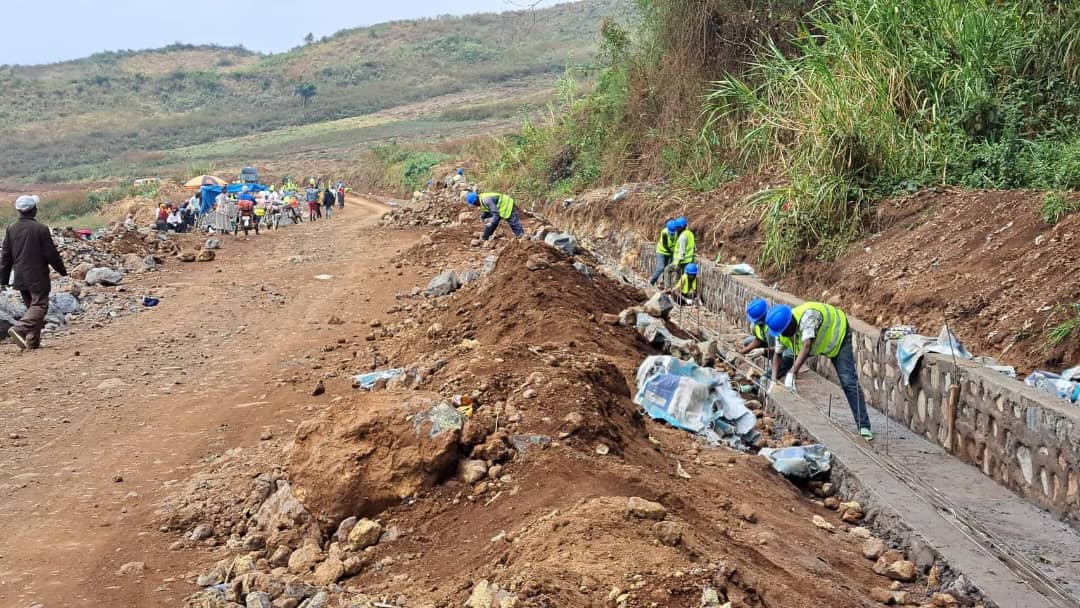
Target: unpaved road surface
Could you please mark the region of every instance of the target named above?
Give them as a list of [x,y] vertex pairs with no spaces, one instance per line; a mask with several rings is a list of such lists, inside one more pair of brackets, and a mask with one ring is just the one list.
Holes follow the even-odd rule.
[[[394,299],[395,290],[409,280],[391,267],[378,268],[417,239],[419,234],[405,231],[379,232],[371,226],[386,208],[376,203],[353,199],[334,221],[307,224],[248,239],[227,237],[215,263],[181,265],[170,261],[163,271],[125,278],[125,288],[160,295],[161,305],[97,329],[81,328],[66,336],[47,337],[41,350],[23,355],[10,341],[0,346],[0,542],[0,605],[7,607],[130,606],[178,605],[192,587],[173,577],[190,569],[189,554],[166,550],[173,538],[154,531],[154,510],[165,496],[211,456],[236,447],[259,443],[260,437],[290,435],[312,405],[311,385],[274,389],[274,378],[288,377],[298,355],[326,342],[329,317],[363,318],[369,310],[384,310]],[[146,576],[121,578],[115,572],[127,562],[146,562]],[[326,381],[337,382],[347,389],[346,377]]]

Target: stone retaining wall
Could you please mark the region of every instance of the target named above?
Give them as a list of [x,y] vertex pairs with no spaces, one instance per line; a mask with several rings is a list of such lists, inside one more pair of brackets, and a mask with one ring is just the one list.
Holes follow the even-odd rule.
[[[1074,526],[1080,525],[1080,408],[1057,400],[999,373],[962,360],[954,364],[952,358],[933,354],[924,357],[909,387],[902,385],[894,342],[880,340],[881,330],[849,316],[861,384],[871,405],[916,432],[941,445],[953,455],[974,466],[993,479]],[[733,326],[746,327],[744,308],[747,301],[760,296],[772,303],[801,304],[799,298],[769,288],[754,279],[723,274],[714,263],[703,262],[699,282],[702,304]],[[651,274],[654,257],[652,244],[642,246],[636,255],[621,255],[645,276]],[[816,371],[835,382],[835,374],[829,361],[819,356],[813,364]],[[955,382],[960,392],[955,412],[949,411],[949,389]]]

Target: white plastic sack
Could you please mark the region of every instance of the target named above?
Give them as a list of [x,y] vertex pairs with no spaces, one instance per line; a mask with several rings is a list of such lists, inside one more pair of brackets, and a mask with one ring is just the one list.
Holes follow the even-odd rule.
[[722,437],[735,435],[749,441],[755,432],[756,418],[733,388],[727,375],[714,369],[701,367],[694,363],[669,356],[654,356],[646,359],[639,368],[637,375],[637,393],[634,400],[653,418],[663,420],[674,426],[691,432],[708,435],[714,433]]

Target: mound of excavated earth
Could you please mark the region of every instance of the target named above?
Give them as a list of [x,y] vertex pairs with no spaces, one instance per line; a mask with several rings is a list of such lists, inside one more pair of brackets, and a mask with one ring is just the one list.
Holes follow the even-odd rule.
[[502,608],[509,607],[789,607],[873,605],[872,594],[929,602],[925,574],[911,570],[900,552],[864,548],[873,518],[855,505],[841,506],[829,484],[814,486],[818,497],[805,495],[756,456],[710,446],[689,434],[646,419],[631,399],[636,367],[655,350],[617,320],[619,312],[640,302],[642,295],[622,284],[585,251],[572,254],[533,240],[475,243],[477,224],[466,222],[439,229],[401,257],[398,268],[465,277],[440,297],[425,296],[426,279],[360,332],[368,352],[354,355],[361,372],[396,370],[370,388],[339,397],[300,426],[284,455],[266,449],[233,466],[227,461],[205,473],[184,490],[191,495],[163,512],[166,526],[185,535],[181,542],[208,548],[197,582],[204,589],[188,598],[189,606]]

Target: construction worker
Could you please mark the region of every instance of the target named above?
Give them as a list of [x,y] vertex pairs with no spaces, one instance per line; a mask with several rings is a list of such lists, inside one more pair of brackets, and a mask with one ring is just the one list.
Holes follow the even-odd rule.
[[481,239],[486,241],[491,237],[501,220],[506,220],[515,237],[520,238],[524,233],[514,199],[508,195],[492,192],[480,194],[469,192],[466,197],[467,204],[471,206],[481,204],[482,210],[481,218],[485,220],[485,228]]
[[[757,349],[763,349],[766,360],[771,368],[772,355],[776,345],[776,339],[769,335],[766,323],[766,318],[769,307],[766,300],[758,298],[748,303],[746,307],[746,313],[751,329],[751,335],[745,339],[743,347],[737,352],[741,355],[746,355]],[[790,350],[782,349],[782,361],[777,376],[784,376],[792,367],[795,356]]]
[[655,286],[658,280],[672,260],[674,250],[677,231],[676,226],[676,221],[672,219],[667,221],[665,227],[660,233],[656,247],[656,263],[654,272],[649,280],[649,284]]
[[694,233],[688,227],[688,220],[684,217],[680,217],[675,220],[678,235],[673,255],[672,264],[677,271],[677,276],[681,276],[688,264],[696,263],[696,241]]
[[667,291],[674,296],[676,301],[681,305],[691,305],[698,299],[698,277],[699,269],[697,263],[692,263],[687,265],[684,272],[679,279],[674,287]]
[[[784,305],[773,306],[768,312],[766,320],[770,335],[774,337],[780,345],[793,352],[796,358],[790,370],[785,375],[784,384],[791,391],[795,392],[795,376],[802,368],[808,357],[823,355],[831,360],[848,403],[861,435],[868,441],[874,439],[863,393],[859,384],[851,337],[845,312],[831,305],[815,302],[808,302],[794,308]],[[770,390],[778,382],[783,352],[774,348]]]

